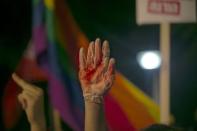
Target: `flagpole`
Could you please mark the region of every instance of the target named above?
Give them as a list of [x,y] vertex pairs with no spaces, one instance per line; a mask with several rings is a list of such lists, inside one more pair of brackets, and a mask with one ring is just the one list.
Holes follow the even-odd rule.
[[169,124],[170,122],[170,23],[161,23],[160,26],[160,47],[162,62],[160,70],[160,122],[164,124]]

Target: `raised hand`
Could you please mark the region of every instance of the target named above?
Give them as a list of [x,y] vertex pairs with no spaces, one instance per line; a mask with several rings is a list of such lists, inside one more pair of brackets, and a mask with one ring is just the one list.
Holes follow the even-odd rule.
[[28,120],[31,126],[32,130],[37,131],[44,130],[42,129],[46,130],[45,124],[44,109],[44,94],[42,89],[38,87],[27,82],[14,73],[12,76],[13,79],[17,84],[19,86],[22,88],[22,92],[18,95],[18,99],[22,106],[22,107],[25,111],[27,115]]
[[97,101],[96,97],[100,97],[102,98],[106,92],[110,89],[113,83],[114,78],[115,74],[115,69],[114,67],[115,63],[115,59],[111,58],[110,57],[110,50],[109,46],[108,41],[104,41],[101,50],[101,44],[100,39],[96,39],[95,43],[94,41],[90,43],[88,49],[87,56],[85,55],[84,50],[83,48],[80,49],[79,56],[79,66],[80,64],[79,76],[80,82],[82,87],[83,93],[85,99],[89,99],[92,101],[96,102],[100,102],[100,100]]

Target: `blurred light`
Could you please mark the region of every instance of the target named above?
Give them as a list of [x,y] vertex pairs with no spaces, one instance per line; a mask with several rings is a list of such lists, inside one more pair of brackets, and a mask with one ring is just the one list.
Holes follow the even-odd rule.
[[159,67],[160,67],[161,63],[161,59],[159,51],[143,51],[145,52],[140,52],[137,57],[137,59],[140,65],[143,69],[149,69],[147,70],[155,69]]

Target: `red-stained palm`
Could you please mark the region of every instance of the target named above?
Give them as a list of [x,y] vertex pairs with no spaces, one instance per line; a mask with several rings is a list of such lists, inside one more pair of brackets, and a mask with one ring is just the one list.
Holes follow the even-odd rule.
[[103,96],[111,87],[113,83],[115,70],[114,68],[115,60],[112,58],[110,58],[110,51],[108,42],[106,41],[103,42],[102,49],[101,48],[101,44],[100,39],[96,39],[96,41],[90,43],[88,48],[87,57],[85,56],[84,49],[82,48],[80,49],[79,56],[79,62],[80,68],[79,73],[79,77],[83,92],[83,95],[86,96],[92,95],[95,96]]

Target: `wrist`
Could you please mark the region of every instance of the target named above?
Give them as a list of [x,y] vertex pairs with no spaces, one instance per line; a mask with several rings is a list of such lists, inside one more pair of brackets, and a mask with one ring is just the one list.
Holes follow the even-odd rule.
[[103,104],[103,96],[101,95],[95,95],[87,94],[89,95],[84,95],[84,99],[85,103],[92,103],[99,104]]

